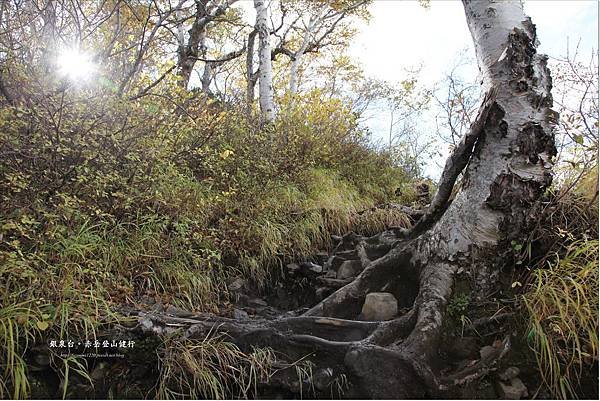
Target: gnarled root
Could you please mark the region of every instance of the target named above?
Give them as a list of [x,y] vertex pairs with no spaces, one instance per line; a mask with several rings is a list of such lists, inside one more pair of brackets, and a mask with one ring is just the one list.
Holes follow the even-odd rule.
[[[131,312],[137,315],[138,323],[132,330],[142,335],[179,335],[187,339],[203,339],[214,333],[220,333],[246,352],[255,347],[268,347],[274,350],[280,361],[280,366],[293,366],[295,361],[308,359],[316,365],[318,372],[326,372],[330,377],[325,381],[331,383],[342,374],[348,376],[352,385],[347,395],[354,397],[393,398],[418,398],[426,396],[441,396],[446,392],[488,373],[496,361],[504,355],[509,345],[508,341],[486,353],[479,361],[473,361],[460,371],[442,374],[438,355],[445,309],[451,294],[456,267],[453,263],[434,261],[424,264],[416,257],[414,243],[397,241],[385,255],[371,261],[369,257],[385,247],[372,239],[355,238],[354,245],[356,253],[366,265],[363,271],[350,283],[344,286],[301,316],[290,316],[273,319],[233,319],[203,314],[180,317],[153,312]],[[356,320],[365,297],[368,293],[380,291],[389,285],[390,281],[408,279],[414,281],[415,276],[419,278],[418,292],[412,307],[405,313],[390,321],[369,322]],[[294,391],[298,389],[297,380],[288,368],[280,368],[267,384]],[[328,397],[327,388],[320,379],[315,388]]]

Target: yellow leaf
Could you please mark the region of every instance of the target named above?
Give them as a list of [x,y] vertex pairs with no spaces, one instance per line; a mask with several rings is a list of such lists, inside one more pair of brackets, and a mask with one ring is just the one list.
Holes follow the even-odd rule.
[[37,326],[39,330],[44,331],[49,327],[49,323],[46,321],[37,321],[36,326]]
[[222,159],[226,159],[234,153],[233,151],[226,149],[220,155],[220,156]]

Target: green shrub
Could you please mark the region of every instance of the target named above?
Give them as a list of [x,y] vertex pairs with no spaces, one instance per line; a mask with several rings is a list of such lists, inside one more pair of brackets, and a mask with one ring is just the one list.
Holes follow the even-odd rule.
[[[226,277],[242,274],[261,284],[287,260],[304,257],[329,245],[331,233],[341,234],[361,226],[373,233],[390,225],[407,225],[406,215],[391,212],[357,213],[394,199],[394,190],[407,179],[387,155],[370,148],[355,116],[338,101],[323,99],[317,91],[300,98],[271,126],[262,128],[237,109],[202,98],[174,99],[186,103],[185,114],[162,98],[146,97],[130,103],[110,96],[73,90],[38,98],[38,104],[0,109],[0,277],[0,304],[2,352],[0,392],[26,398],[29,390],[26,368],[21,359],[30,344],[52,335],[74,334],[82,338],[93,337],[101,325],[121,318],[112,312],[120,304],[137,304],[148,298],[194,310],[216,312],[220,303],[227,301]],[[18,333],[22,340],[7,345]]]

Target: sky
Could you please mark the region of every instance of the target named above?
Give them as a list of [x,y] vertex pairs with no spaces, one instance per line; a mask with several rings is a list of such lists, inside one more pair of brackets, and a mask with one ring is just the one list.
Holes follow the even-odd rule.
[[[441,81],[459,59],[459,54],[463,51],[474,59],[472,40],[467,26],[462,3],[455,0],[432,0],[429,9],[422,8],[416,1],[390,0],[376,0],[370,8],[372,17],[369,23],[357,26],[359,32],[350,49],[350,53],[362,66],[367,76],[394,82],[401,80],[405,70],[422,65],[420,79],[426,85]],[[537,51],[556,57],[565,56],[568,41],[572,50],[579,40],[579,52],[591,58],[592,50],[598,49],[598,2],[594,0],[553,0],[529,0],[524,2],[525,11],[537,26],[537,33],[540,43]],[[386,137],[390,116],[383,111],[367,121],[374,141]],[[429,162],[425,169],[425,174],[436,179],[448,151],[447,146],[439,144],[442,156]],[[462,69],[462,74],[477,76],[477,67],[473,65]],[[436,126],[431,122],[422,126],[422,130],[433,130]]]

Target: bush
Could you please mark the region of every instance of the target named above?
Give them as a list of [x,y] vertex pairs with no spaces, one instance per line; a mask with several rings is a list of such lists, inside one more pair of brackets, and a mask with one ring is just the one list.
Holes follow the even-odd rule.
[[202,98],[174,99],[187,105],[184,113],[167,100],[145,97],[129,103],[103,94],[101,99],[83,91],[68,92],[41,98],[31,105],[0,109],[0,272],[4,284],[0,291],[1,339],[4,343],[0,391],[21,398],[29,392],[25,365],[19,362],[32,342],[52,333],[91,338],[102,325],[120,318],[111,311],[121,304],[138,304],[148,298],[194,310],[215,312],[227,300],[226,277],[242,274],[261,284],[286,260],[302,257],[329,245],[331,233],[341,234],[368,220],[370,231],[407,223],[404,215],[360,215],[356,213],[393,199],[395,189],[406,179],[402,171],[394,166],[389,157],[370,148],[354,116],[336,100],[323,100],[317,91],[299,99],[274,125],[261,129],[237,109]]

